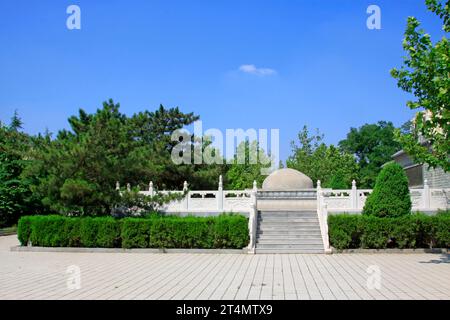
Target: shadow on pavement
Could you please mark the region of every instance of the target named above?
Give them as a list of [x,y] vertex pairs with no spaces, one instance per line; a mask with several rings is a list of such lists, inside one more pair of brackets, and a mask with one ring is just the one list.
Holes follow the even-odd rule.
[[442,263],[449,264],[450,262],[450,255],[448,254],[441,254],[439,258],[440,259],[434,259],[427,261],[421,261],[418,263],[425,263],[442,264]]

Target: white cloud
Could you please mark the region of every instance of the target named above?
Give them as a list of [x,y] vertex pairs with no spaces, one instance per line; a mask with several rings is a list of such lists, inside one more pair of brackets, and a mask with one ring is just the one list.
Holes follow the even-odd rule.
[[244,64],[246,65],[242,65],[239,67],[239,71],[250,74],[252,74],[260,76],[268,76],[276,74],[276,70],[268,68],[257,68],[255,65],[251,64]]

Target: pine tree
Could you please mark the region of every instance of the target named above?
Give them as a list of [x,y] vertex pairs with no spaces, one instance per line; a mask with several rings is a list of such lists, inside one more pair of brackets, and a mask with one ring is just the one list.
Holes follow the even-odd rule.
[[20,129],[22,129],[23,122],[22,121],[18,114],[18,112],[19,111],[15,110],[12,119],[11,117],[11,122],[9,128],[12,131],[17,131]]

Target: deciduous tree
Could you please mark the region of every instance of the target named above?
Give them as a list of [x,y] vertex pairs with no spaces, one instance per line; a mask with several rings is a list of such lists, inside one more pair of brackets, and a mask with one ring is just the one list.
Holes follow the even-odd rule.
[[317,180],[321,180],[322,186],[327,187],[340,188],[349,188],[353,179],[358,179],[358,166],[353,155],[343,151],[333,145],[328,146],[323,142],[323,136],[318,131],[312,136],[305,125],[302,130],[298,135],[298,144],[292,141],[292,153],[287,162],[287,167],[301,171],[310,177],[315,184]]
[[356,157],[359,167],[359,177],[358,186],[365,188],[373,188],[377,176],[381,169],[381,166],[392,160],[392,155],[401,149],[400,143],[396,141],[394,135],[395,127],[391,122],[379,121],[378,123],[372,124],[366,124],[358,128],[351,128],[345,139],[339,142],[339,146],[344,152],[352,154]]
[[[433,43],[430,36],[423,29],[419,29],[421,23],[414,17],[409,17],[403,43],[403,47],[407,54],[401,68],[392,70],[391,74],[398,82],[398,86],[405,91],[414,95],[415,100],[406,103],[411,110],[424,110],[416,115],[413,133],[407,134],[402,134],[398,130],[397,137],[405,151],[420,163],[426,163],[433,167],[441,167],[446,171],[450,171],[450,164],[449,160],[450,152],[449,134],[450,120],[450,44],[445,34],[440,41]],[[446,34],[450,31],[450,1],[426,0],[427,8],[442,19],[442,28]]]

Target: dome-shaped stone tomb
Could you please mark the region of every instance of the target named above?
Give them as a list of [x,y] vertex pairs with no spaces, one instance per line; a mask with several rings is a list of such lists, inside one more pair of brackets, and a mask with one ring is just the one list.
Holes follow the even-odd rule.
[[263,183],[262,188],[263,191],[292,191],[308,189],[313,189],[313,181],[309,177],[302,173],[296,170],[288,168],[284,168],[275,171],[267,177]]

